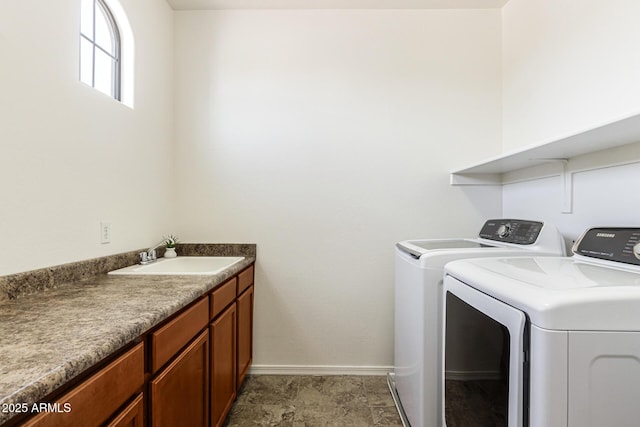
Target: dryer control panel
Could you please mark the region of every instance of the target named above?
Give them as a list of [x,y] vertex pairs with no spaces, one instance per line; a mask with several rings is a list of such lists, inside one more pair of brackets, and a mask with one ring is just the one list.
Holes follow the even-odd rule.
[[535,243],[543,227],[543,222],[513,219],[495,219],[486,221],[479,234],[480,238],[509,243],[525,245],[530,245]]
[[593,228],[586,231],[579,239],[573,247],[573,253],[585,256],[636,265],[640,265],[640,228]]

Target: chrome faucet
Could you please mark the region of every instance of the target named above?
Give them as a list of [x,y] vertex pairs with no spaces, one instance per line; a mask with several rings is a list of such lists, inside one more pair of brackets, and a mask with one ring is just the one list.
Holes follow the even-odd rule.
[[142,265],[148,264],[156,261],[157,259],[156,253],[156,249],[162,246],[166,245],[166,240],[163,240],[160,242],[146,251],[140,253],[139,255],[141,260],[140,263]]

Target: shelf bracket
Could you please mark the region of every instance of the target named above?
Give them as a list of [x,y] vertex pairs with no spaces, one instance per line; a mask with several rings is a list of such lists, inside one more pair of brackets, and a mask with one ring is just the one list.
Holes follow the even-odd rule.
[[563,158],[538,158],[532,160],[547,162],[559,163],[561,165],[560,178],[563,191],[562,198],[562,204],[561,213],[568,214],[572,213],[573,197],[573,173],[568,170],[569,163],[569,159]]
[[563,196],[562,209],[561,213],[568,214],[572,214],[573,202],[573,173],[568,170],[568,160],[564,160],[562,163],[562,170],[561,177],[563,188]]

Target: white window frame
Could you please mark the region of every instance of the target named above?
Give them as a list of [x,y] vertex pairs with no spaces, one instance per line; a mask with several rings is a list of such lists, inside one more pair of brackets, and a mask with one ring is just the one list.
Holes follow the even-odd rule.
[[[111,73],[112,79],[111,92],[110,96],[116,100],[121,101],[121,37],[119,28],[111,10],[104,0],[92,0],[92,9],[91,16],[93,20],[92,27],[93,34],[86,34],[80,31],[80,37],[90,43],[92,48],[91,51],[91,81],[90,86],[95,87],[96,63],[96,49],[107,55],[112,59],[113,68]],[[106,16],[111,36],[113,47],[113,53],[111,53],[104,47],[99,45],[96,40],[96,14],[99,6]],[[82,65],[82,58],[80,61],[80,68]]]

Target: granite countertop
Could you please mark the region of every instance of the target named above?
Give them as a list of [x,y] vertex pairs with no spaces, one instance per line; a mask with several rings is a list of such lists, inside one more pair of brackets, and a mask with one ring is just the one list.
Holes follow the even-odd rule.
[[141,335],[210,290],[241,271],[255,261],[255,256],[245,256],[244,260],[215,275],[202,276],[117,276],[102,274],[10,300],[0,302],[0,424],[17,415],[1,409],[12,403],[39,403],[48,395],[98,362],[135,340]]

